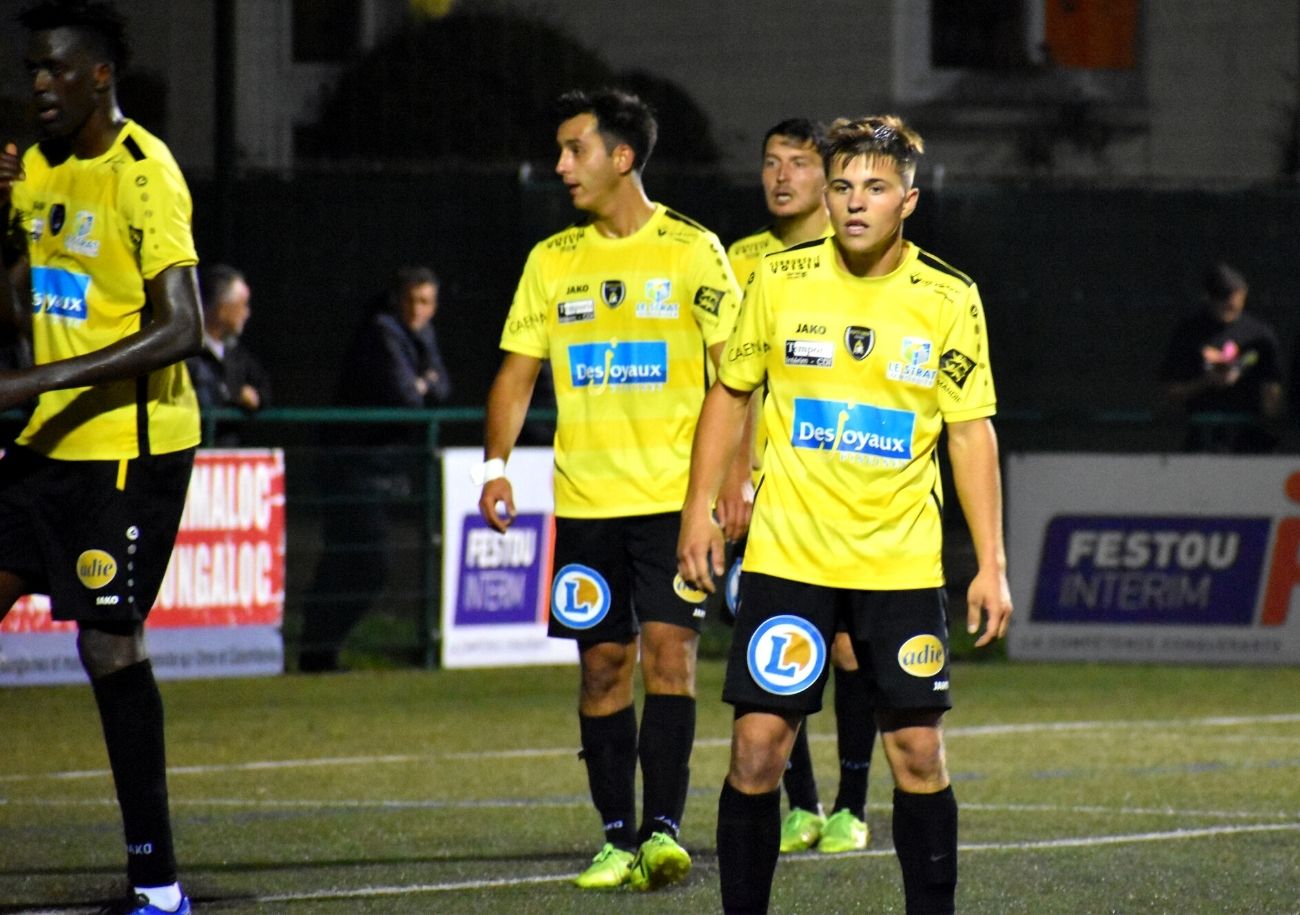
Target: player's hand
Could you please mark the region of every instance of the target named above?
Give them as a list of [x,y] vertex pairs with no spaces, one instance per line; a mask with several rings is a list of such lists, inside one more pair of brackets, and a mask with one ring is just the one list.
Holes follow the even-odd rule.
[[0,153],[0,205],[6,206],[10,203],[13,184],[26,178],[16,144],[11,142],[5,144]]
[[677,550],[678,572],[687,583],[710,594],[715,592],[714,577],[721,578],[725,571],[724,542],[722,530],[707,511],[691,511],[683,510]]
[[982,647],[1005,636],[1013,610],[1007,578],[999,569],[980,570],[970,584],[967,595],[967,631],[973,635],[978,631],[982,612],[987,612],[987,622],[984,633],[975,641],[975,647]]
[[483,485],[479,503],[480,514],[489,525],[499,532],[504,533],[513,521],[516,513],[512,488],[508,478],[502,476],[488,481]]
[[743,538],[748,531],[752,516],[754,493],[752,480],[746,467],[745,472],[724,482],[715,506],[715,517],[727,541],[737,541]]

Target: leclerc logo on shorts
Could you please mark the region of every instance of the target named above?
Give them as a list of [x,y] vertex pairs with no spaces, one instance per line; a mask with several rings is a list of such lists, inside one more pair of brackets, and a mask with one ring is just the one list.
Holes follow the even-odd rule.
[[608,584],[598,572],[580,564],[568,564],[558,571],[552,584],[551,607],[552,613],[565,625],[574,629],[588,629],[599,623],[609,612],[611,600]]
[[802,617],[791,615],[782,615],[770,619],[762,624],[750,639],[747,651],[747,663],[752,677],[763,690],[776,695],[792,695],[806,690],[816,682],[824,670],[826,661],[826,646],[818,629]]
[[941,640],[934,635],[926,634],[912,637],[902,644],[898,653],[898,664],[907,674],[920,678],[932,677],[943,669],[945,661],[945,652]]

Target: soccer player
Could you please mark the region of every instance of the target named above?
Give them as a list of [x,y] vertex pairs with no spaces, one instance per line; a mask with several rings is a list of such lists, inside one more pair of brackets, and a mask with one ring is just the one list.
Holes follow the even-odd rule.
[[[641,176],[658,132],[652,113],[638,97],[615,90],[565,93],[556,104],[558,172],[584,219],[540,243],[530,253],[502,334],[503,361],[489,394],[480,511],[490,526],[505,531],[515,508],[505,464],[518,436],[542,362],[552,362],[556,398],[555,489],[556,536],[549,635],[577,641],[581,676],[579,707],[580,738],[592,799],[604,825],[605,844],[576,882],[579,887],[653,889],[685,878],[692,860],[678,842],[695,727],[695,658],[705,595],[676,581],[675,546],[689,468],[690,441],[706,385],[706,357],[715,361],[738,310],[738,290],[718,238],[697,223],[647,198]],[[748,522],[748,461],[734,461],[716,511],[730,538],[741,537]],[[639,733],[632,696],[638,641],[645,698]],[[639,758],[643,783],[642,818],[637,828],[634,781]]]
[[750,392],[765,384],[764,420],[769,435],[740,586],[741,601],[723,697],[735,706],[731,762],[719,801],[717,840],[723,903],[727,912],[766,912],[778,853],[780,813],[778,784],[800,721],[820,707],[829,641],[843,623],[872,689],[873,705],[894,780],[893,834],[909,912],[953,912],[957,877],[957,805],[950,786],[940,725],[950,701],[937,441],[946,427],[954,481],[972,535],[979,567],[967,593],[967,627],[975,633],[983,611],[988,617],[977,647],[1003,636],[1012,610],[1006,577],[997,446],[991,423],[995,400],[981,300],[971,279],[903,238],[903,223],[918,203],[914,175],[923,140],[895,116],[836,121],[823,149],[833,236],[767,256],[760,264],[698,423],[679,545],[679,569],[683,579],[708,591],[722,570],[723,538],[708,511],[730,456],[739,445]]
[[143,626],[167,566],[180,519],[200,432],[197,401],[181,360],[200,349],[201,328],[188,188],[166,145],[120,114],[114,85],[129,56],[123,22],[109,3],[44,0],[18,17],[30,33],[26,57],[41,140],[20,158],[11,142],[0,153],[0,204],[3,208],[6,316],[30,305],[35,366],[0,374],[0,410],[35,396],[38,404],[26,428],[0,461],[0,616],[7,612],[21,594],[49,593],[54,619],[77,621],[77,648],[97,704],[124,825],[128,878],[134,892],[115,911],[148,915],[191,911],[177,879],[166,783],[162,702],[144,643]]
[[[847,632],[840,631],[832,642],[831,657],[835,672],[834,699],[840,767],[839,787],[830,818],[825,817],[817,789],[806,726],[798,731],[783,780],[791,808],[781,827],[780,852],[796,852],[816,846],[821,852],[836,853],[866,848],[870,835],[865,816],[868,777],[876,731],[867,700],[866,689]],[[820,123],[798,118],[785,120],[769,129],[764,139],[761,178],[767,208],[774,220],[769,227],[732,243],[727,252],[734,273],[742,283],[749,283],[762,256],[830,235],[829,220],[825,199],[825,175],[820,150],[825,130]],[[755,457],[761,457],[764,441],[762,421],[755,421]],[[733,574],[740,574],[734,564],[743,562],[743,544],[733,562]]]

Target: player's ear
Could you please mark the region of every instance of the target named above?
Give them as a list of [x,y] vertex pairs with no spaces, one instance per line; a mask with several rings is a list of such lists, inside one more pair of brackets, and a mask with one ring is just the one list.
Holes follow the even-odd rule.
[[905,219],[909,217],[915,209],[919,198],[919,188],[911,187],[906,193],[904,198],[903,205],[902,218]]
[[94,91],[98,93],[107,92],[112,88],[114,77],[114,68],[112,64],[108,62],[102,62],[94,65],[92,72],[94,83]]
[[636,157],[635,153],[631,147],[625,143],[620,143],[615,148],[612,156],[615,166],[621,174],[626,174],[634,169]]

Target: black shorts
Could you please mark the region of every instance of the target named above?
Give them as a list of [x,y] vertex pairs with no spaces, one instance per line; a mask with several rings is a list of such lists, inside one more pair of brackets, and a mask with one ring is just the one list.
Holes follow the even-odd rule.
[[605,519],[556,518],[554,566],[548,634],[553,637],[593,641],[626,642],[638,632],[640,624],[652,621],[674,624],[698,632],[705,614],[705,593],[688,587],[677,574],[676,549],[680,517],[677,512],[653,515]]
[[830,669],[830,644],[837,630],[848,631],[874,707],[885,710],[950,709],[946,595],[943,588],[885,591],[834,589],[746,571],[740,579],[741,608],[736,620],[723,693],[724,700],[738,706],[788,714],[812,714],[822,708],[822,695]]
[[23,447],[10,447],[0,461],[0,567],[21,576],[34,592],[50,595],[53,619],[87,621],[140,621],[149,614],[169,563],[187,494],[195,453],[194,449],[121,461],[68,461],[51,459]]

